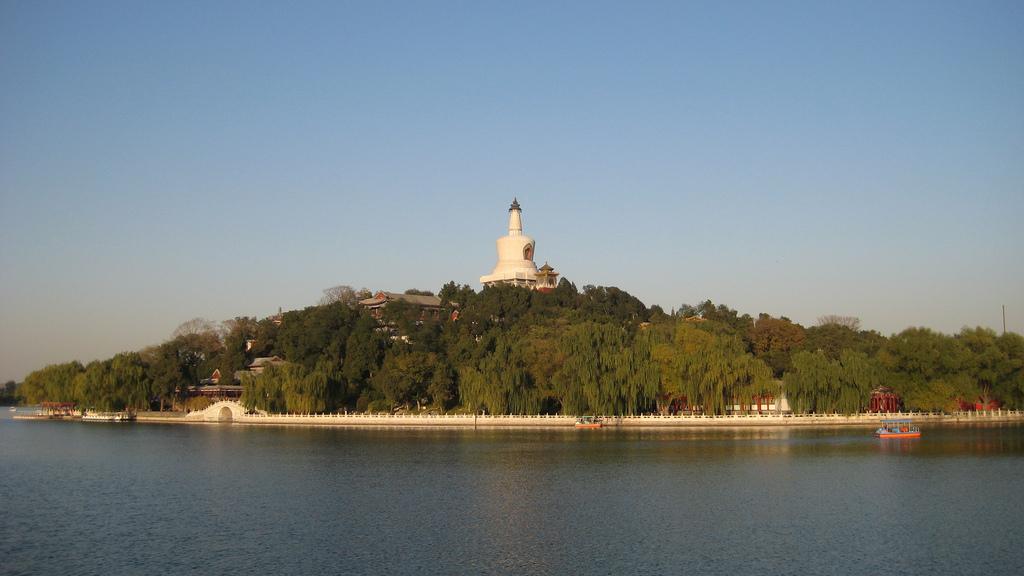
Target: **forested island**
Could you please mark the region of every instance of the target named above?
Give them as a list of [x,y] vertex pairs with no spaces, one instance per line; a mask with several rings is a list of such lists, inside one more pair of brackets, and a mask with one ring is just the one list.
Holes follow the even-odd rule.
[[[902,410],[951,411],[970,406],[1024,408],[1024,337],[1013,332],[999,335],[987,328],[965,328],[953,336],[915,327],[887,337],[861,328],[856,318],[826,316],[810,327],[761,313],[757,318],[709,301],[667,312],[614,287],[586,286],[581,290],[563,278],[550,293],[501,285],[477,290],[450,282],[439,291],[440,307],[431,313],[400,299],[372,311],[358,303],[370,293],[341,286],[329,289],[320,304],[262,319],[242,317],[218,323],[197,319],[185,323],[164,343],[84,365],[76,361],[47,366],[28,375],[16,388],[17,398],[24,403],[69,402],[94,410],[180,410],[204,408],[210,399],[192,394],[216,370],[229,382],[236,374],[245,407],[276,413],[314,413],[337,411],[603,415],[688,412],[712,414],[749,410],[759,399],[785,396],[794,413],[859,413],[868,409],[872,393],[882,389],[898,398]],[[255,358],[279,357],[258,374],[247,369]]]

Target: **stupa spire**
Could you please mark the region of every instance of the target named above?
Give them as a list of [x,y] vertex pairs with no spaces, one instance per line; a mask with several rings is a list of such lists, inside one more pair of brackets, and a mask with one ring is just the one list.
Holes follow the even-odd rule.
[[521,208],[516,198],[515,197],[509,209],[509,217],[508,236],[517,236],[522,235],[522,229],[523,231],[522,223]]

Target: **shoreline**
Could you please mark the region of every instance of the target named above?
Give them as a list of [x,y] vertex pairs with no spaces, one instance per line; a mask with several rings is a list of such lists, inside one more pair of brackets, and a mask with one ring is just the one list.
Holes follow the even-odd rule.
[[[453,429],[575,429],[576,416],[532,416],[498,415],[494,416],[452,415],[423,416],[419,415],[330,414],[322,415],[275,414],[271,415],[247,415],[226,420],[215,417],[170,419],[146,417],[136,421],[159,423],[165,422],[182,423],[237,424],[257,426],[290,426],[393,429],[426,428]],[[972,413],[943,415],[910,413],[857,415],[752,415],[720,416],[658,416],[602,417],[602,428],[615,429],[706,429],[729,428],[788,428],[877,427],[881,419],[910,418],[917,424],[1024,423],[1024,411],[1003,412],[979,415]]]
[[[255,426],[290,426],[356,428],[400,428],[496,429],[505,428],[528,429],[574,429],[576,417],[555,415],[400,415],[378,414],[248,414],[235,402],[218,402],[205,410],[182,414],[143,413],[136,416],[135,422],[158,424],[235,424]],[[911,419],[918,425],[974,424],[979,423],[1024,423],[1024,410],[997,410],[982,412],[962,412],[947,414],[923,413],[898,413],[843,415],[820,414],[810,415],[775,414],[708,416],[700,415],[670,416],[654,415],[611,417],[602,417],[603,428],[622,429],[704,429],[727,428],[798,428],[877,427],[881,419]],[[52,418],[36,415],[14,415],[15,420],[82,420],[74,417]]]

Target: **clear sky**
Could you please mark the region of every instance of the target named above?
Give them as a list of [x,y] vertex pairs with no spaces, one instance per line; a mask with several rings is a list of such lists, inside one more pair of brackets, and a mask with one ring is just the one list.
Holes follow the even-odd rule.
[[821,314],[853,315],[886,335],[917,324],[952,333],[969,324],[1001,329],[1001,304],[1011,330],[1024,331],[1024,2],[951,2],[358,2],[65,2],[1,0],[0,5],[0,379],[17,378],[50,362],[101,358],[163,341],[185,319],[259,316],[314,304],[326,287],[342,284],[388,290],[437,289],[449,279],[474,286],[492,268],[512,197],[523,203],[525,231],[536,239],[538,265],[546,260],[577,285],[615,285],[665,309],[709,299],[754,315],[762,311],[812,325]]

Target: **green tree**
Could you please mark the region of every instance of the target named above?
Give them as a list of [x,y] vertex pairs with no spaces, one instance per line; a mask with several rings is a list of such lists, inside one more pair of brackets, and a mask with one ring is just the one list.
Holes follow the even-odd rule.
[[18,395],[25,404],[37,404],[44,401],[57,402],[70,402],[77,401],[74,386],[75,377],[85,369],[80,362],[75,361],[66,363],[49,365],[42,369],[34,371],[27,375],[22,384],[18,389]]
[[284,358],[290,362],[301,364],[307,371],[313,370],[321,359],[331,362],[333,370],[340,371],[343,364],[345,347],[352,326],[360,314],[339,301],[329,305],[309,307],[301,311],[293,311],[285,313],[276,337],[276,347]]
[[443,286],[438,295],[442,302],[442,306],[448,307],[463,308],[472,305],[477,293],[468,285],[457,285],[454,281],[450,281]]
[[482,409],[491,414],[534,414],[539,412],[542,404],[541,396],[527,369],[521,349],[516,346],[517,340],[507,335],[502,335],[495,339],[494,350],[475,363],[461,366],[458,371],[459,379],[459,395],[461,404],[475,412]]
[[648,320],[649,312],[646,307],[639,299],[616,287],[606,287],[587,285],[578,297],[580,314],[584,320],[599,322],[623,323],[630,322],[643,322]]
[[0,391],[0,404],[13,404],[17,402],[17,391],[18,385],[14,380],[10,380],[5,383]]
[[838,360],[843,350],[852,350],[864,353],[870,356],[876,355],[886,341],[884,337],[874,331],[856,331],[845,324],[827,323],[805,329],[805,338],[800,348],[812,352],[822,350],[831,360]]
[[1024,337],[1015,333],[1009,332],[997,337],[997,345],[1003,353],[1007,361],[1005,369],[993,388],[993,393],[1003,402],[1006,407],[1013,409],[1019,409],[1024,408]]
[[716,334],[687,322],[682,322],[677,326],[675,341],[677,349],[675,361],[681,392],[695,406],[700,406],[706,414],[725,414],[733,404],[749,405],[755,395],[777,395],[777,386],[771,377],[771,370],[766,364],[747,353],[741,339],[727,331]]
[[247,348],[249,343],[256,341],[258,330],[258,323],[255,318],[245,317],[238,317],[223,323],[223,351],[219,357],[219,367],[222,384],[229,384],[233,382],[235,373],[245,370],[254,357]]
[[565,361],[565,355],[559,339],[569,325],[561,318],[555,318],[545,322],[531,323],[524,332],[517,332],[514,336],[517,340],[516,346],[522,367],[527,371],[532,386],[536,388],[541,404],[540,411],[547,413],[558,413],[562,407],[554,387],[554,376],[562,367]]
[[240,402],[250,410],[264,410],[268,412],[312,414],[324,412],[331,407],[341,387],[341,378],[329,360],[324,359],[310,371],[299,364],[289,362],[267,366],[260,374],[248,373],[242,374],[241,381],[243,391]]
[[171,341],[171,346],[177,357],[182,373],[186,378],[188,386],[194,386],[199,384],[200,380],[208,376],[214,368],[209,365],[222,350],[222,346],[219,336],[216,332],[210,331],[201,333],[193,333],[180,335]]
[[393,407],[407,407],[415,404],[418,408],[427,398],[427,391],[438,369],[437,355],[433,353],[395,351],[387,355],[380,370],[373,377],[373,385]]
[[681,362],[681,349],[677,347],[674,338],[676,329],[675,322],[667,321],[657,323],[638,334],[637,339],[646,340],[645,344],[650,353],[651,361],[656,371],[656,376],[658,380],[658,392],[656,398],[656,410],[662,414],[668,414],[670,408],[674,401],[683,399],[690,401],[694,399],[685,397],[682,375]]
[[427,387],[426,393],[429,400],[433,406],[440,410],[446,410],[456,397],[455,384],[454,376],[452,367],[442,358],[438,357],[431,374]]
[[736,335],[744,335],[748,333],[753,323],[753,319],[747,314],[740,315],[737,311],[721,304],[716,306],[711,300],[707,300],[694,307],[684,303],[676,313],[681,318],[698,317],[707,322],[711,323],[710,329],[714,331],[723,332]]
[[387,335],[379,329],[379,323],[367,313],[363,313],[355,323],[345,345],[345,359],[341,371],[347,385],[346,392],[347,397],[357,397],[366,391],[370,386],[370,380],[380,367],[383,361],[388,342]]
[[495,326],[510,326],[518,322],[529,310],[531,303],[531,291],[526,289],[508,285],[486,286],[475,298],[472,306],[465,307],[460,314],[460,321],[470,325],[474,335],[480,335]]
[[160,411],[164,410],[167,404],[173,404],[178,395],[178,391],[186,388],[187,376],[180,361],[176,344],[173,340],[158,346],[148,348],[141,353],[146,365],[147,378],[150,383],[152,395],[160,402]]
[[147,376],[146,367],[141,355],[136,352],[125,352],[116,355],[110,360],[109,371],[110,385],[112,389],[110,393],[111,402],[108,407],[116,409],[148,410],[153,395],[151,391],[151,382]]
[[[1010,357],[1005,346],[1000,346],[1000,340],[993,330],[980,327],[971,329],[965,327],[956,337],[957,341],[963,345],[967,352],[963,368],[965,375],[977,390],[977,397],[986,407],[993,400],[995,392],[1001,388],[1001,383],[1012,377],[1012,374],[1020,368],[1020,364]],[[976,398],[964,398],[972,403]]]
[[925,328],[909,328],[889,338],[879,354],[879,360],[888,371],[891,386],[902,398],[905,406],[914,410],[955,410],[960,399],[977,397],[979,391],[965,371],[969,361],[969,350],[958,340]]
[[883,371],[878,362],[862,353],[846,350],[842,352],[839,360],[831,360],[822,350],[814,352],[800,351],[793,356],[792,366],[785,376],[785,391],[791,408],[798,413],[839,413],[852,414],[861,412],[866,408],[871,392],[884,381]]
[[578,415],[590,412],[608,415],[630,415],[646,411],[655,404],[658,392],[659,376],[646,342],[642,340],[632,341],[629,332],[621,326],[605,323],[586,322],[569,327],[559,344],[565,361],[552,378],[553,387],[565,412]]

